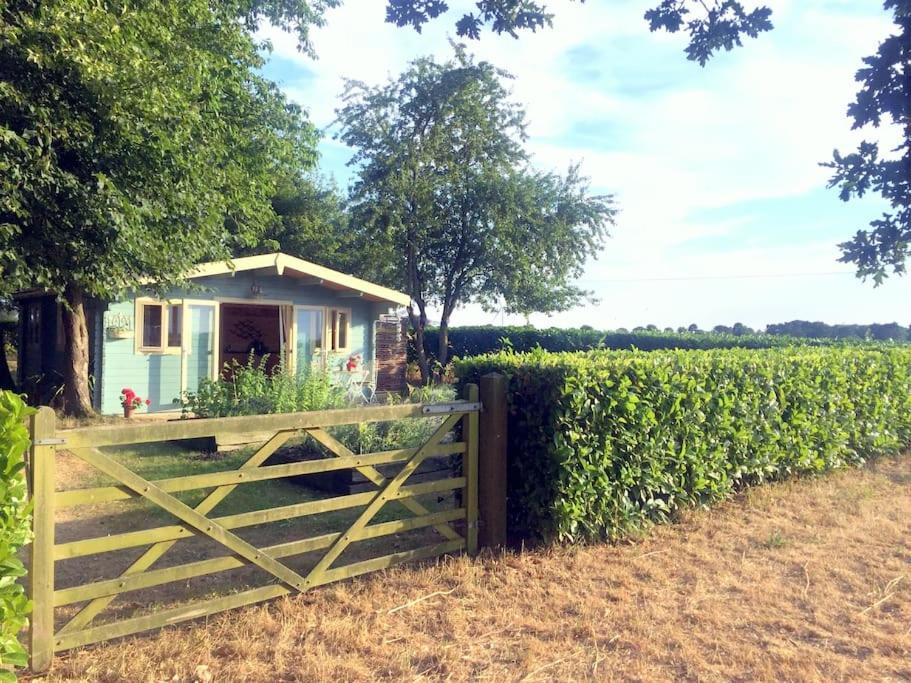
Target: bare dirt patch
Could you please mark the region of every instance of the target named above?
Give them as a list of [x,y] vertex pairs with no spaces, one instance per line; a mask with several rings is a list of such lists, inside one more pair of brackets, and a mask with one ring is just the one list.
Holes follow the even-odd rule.
[[399,568],[253,608],[226,613],[199,623],[69,653],[57,659],[50,680],[133,681],[498,680],[740,680],[832,681],[837,680],[911,680],[911,458],[905,456],[819,478],[756,488],[713,510],[692,512],[677,524],[656,528],[642,542],[488,555],[478,559],[452,558],[420,567]]

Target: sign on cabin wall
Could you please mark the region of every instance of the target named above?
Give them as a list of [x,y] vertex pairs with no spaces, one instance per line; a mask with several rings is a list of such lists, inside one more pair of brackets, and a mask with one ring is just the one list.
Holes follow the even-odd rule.
[[132,338],[134,327],[134,315],[130,313],[105,311],[103,320],[107,338],[112,340],[121,339]]

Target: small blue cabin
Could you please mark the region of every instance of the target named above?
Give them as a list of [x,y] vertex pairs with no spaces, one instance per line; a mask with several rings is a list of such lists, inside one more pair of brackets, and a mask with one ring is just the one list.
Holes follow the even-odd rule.
[[[351,358],[380,390],[398,390],[404,385],[406,345],[399,311],[411,301],[406,294],[282,253],[272,253],[198,265],[187,278],[191,285],[159,297],[140,291],[119,301],[92,301],[87,309],[94,408],[104,414],[119,414],[121,390],[128,387],[151,402],[149,412],[174,410],[182,393],[196,391],[202,378],[216,379],[230,361],[246,362],[251,354],[271,368],[282,362],[292,373],[306,366],[323,368],[336,376],[346,372]],[[18,374],[21,385],[32,390],[35,400],[48,401],[62,369],[64,343],[61,308],[52,292],[30,291],[17,294],[20,325]]]

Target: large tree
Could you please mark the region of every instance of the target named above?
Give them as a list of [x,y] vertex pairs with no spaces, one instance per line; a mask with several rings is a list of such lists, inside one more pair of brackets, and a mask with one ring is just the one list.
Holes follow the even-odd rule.
[[40,287],[56,293],[64,304],[65,352],[64,407],[73,414],[91,413],[85,305],[90,298],[110,299],[148,279],[164,285],[178,280],[203,256],[229,257],[236,248],[253,242],[274,219],[271,201],[281,180],[314,164],[316,133],[299,108],[288,103],[274,85],[257,74],[264,61],[250,31],[262,15],[305,36],[311,15],[295,15],[305,5],[291,0],[219,2],[204,0],[165,1],[13,0],[0,7],[0,286],[5,292],[20,287]]
[[573,167],[566,176],[532,170],[525,149],[525,112],[510,99],[504,82],[510,76],[486,62],[476,62],[458,45],[451,60],[440,63],[431,58],[417,59],[397,78],[375,87],[359,82],[348,82],[342,108],[338,110],[339,137],[356,151],[351,162],[359,173],[350,197],[358,239],[376,278],[407,291],[413,302],[408,311],[422,373],[427,380],[430,370],[422,339],[430,308],[440,311],[439,362],[446,363],[448,349],[447,330],[455,307],[473,301],[520,312],[565,310],[588,295],[570,283],[580,274],[587,258],[598,252],[614,214],[610,196],[590,196],[586,179]]
[[357,270],[358,252],[353,247],[345,198],[334,183],[316,175],[307,175],[289,178],[280,184],[270,203],[277,218],[266,230],[257,242],[240,250],[239,254],[247,255],[280,251],[344,271]]

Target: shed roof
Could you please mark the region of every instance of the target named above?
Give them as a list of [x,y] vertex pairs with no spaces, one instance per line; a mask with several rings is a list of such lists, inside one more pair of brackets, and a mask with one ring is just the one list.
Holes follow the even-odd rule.
[[267,254],[234,258],[228,261],[219,261],[199,264],[186,276],[190,279],[253,270],[271,270],[281,276],[297,278],[307,285],[317,285],[330,289],[351,294],[369,301],[386,302],[406,306],[410,303],[410,297],[406,294],[284,253],[276,252]]

